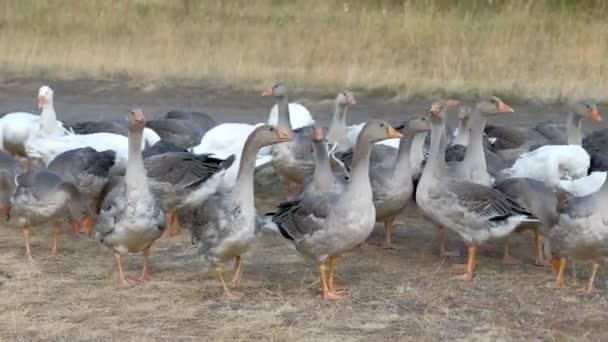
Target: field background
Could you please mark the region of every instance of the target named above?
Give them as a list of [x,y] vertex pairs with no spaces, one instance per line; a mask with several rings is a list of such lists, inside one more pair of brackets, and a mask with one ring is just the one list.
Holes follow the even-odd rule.
[[53,0],[3,1],[0,5],[0,66],[5,74],[51,78],[127,78],[144,82],[170,83],[205,80],[240,88],[250,89],[270,80],[281,79],[300,89],[333,89],[347,87],[355,90],[384,93],[404,99],[416,96],[428,97],[448,94],[471,97],[481,93],[547,101],[563,101],[578,97],[608,98],[608,3],[601,0],[578,1],[574,0],[504,1],[497,0],[357,1],[311,0],[236,0],[214,1],[180,0]]

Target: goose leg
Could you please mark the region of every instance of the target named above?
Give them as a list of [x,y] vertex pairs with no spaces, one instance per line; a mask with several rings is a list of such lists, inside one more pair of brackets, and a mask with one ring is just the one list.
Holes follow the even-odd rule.
[[330,257],[329,260],[329,267],[328,288],[332,291],[337,293],[340,294],[346,291],[346,288],[334,284],[334,273],[336,262],[336,257]]
[[239,298],[243,295],[241,293],[231,292],[228,287],[225,281],[224,272],[224,268],[223,266],[219,266],[217,267],[216,268],[216,272],[220,281],[224,291],[223,296],[224,300],[234,300]]
[[441,257],[458,257],[460,256],[460,252],[456,250],[452,251],[451,250],[447,250],[446,246],[447,244],[447,238],[445,233],[445,229],[443,226],[439,225],[437,227],[437,238],[439,245],[439,253]]
[[326,268],[325,264],[321,264],[318,266],[318,270],[320,275],[320,280],[322,287],[323,296],[325,300],[336,300],[343,299],[344,297],[337,293],[329,287],[328,282],[326,275]]
[[30,243],[30,239],[31,233],[29,228],[23,228],[23,237],[24,235],[26,253],[25,254],[27,258],[31,261],[35,261],[34,257],[31,251]]
[[473,278],[473,272],[475,268],[476,264],[477,245],[470,245],[468,246],[468,250],[467,261],[466,270],[464,274],[456,277],[454,279],[467,281],[471,281]]
[[599,291],[594,285],[594,281],[599,267],[599,263],[595,262],[593,262],[592,267],[592,272],[587,284],[581,287],[580,290],[582,290],[588,293],[598,292]]
[[394,249],[394,248],[391,241],[392,235],[392,230],[393,218],[390,219],[384,222],[384,244],[383,248],[386,249]]
[[150,280],[149,265],[150,245],[143,250],[143,267],[141,272],[137,278],[136,277],[136,282],[144,282]]
[[243,272],[242,259],[240,256],[236,256],[235,258],[234,271],[232,283],[235,285],[240,283],[242,278]]
[[172,235],[175,235],[179,233],[180,229],[178,212],[177,211],[173,211],[172,220],[172,229],[171,231]]
[[52,246],[51,250],[48,255],[49,258],[54,257],[62,257],[60,256],[62,255],[57,252],[58,239],[60,230],[60,227],[58,223],[54,222],[53,225],[53,239]]
[[507,236],[505,242],[504,246],[504,250],[503,261],[502,259],[503,264],[510,264],[512,265],[521,263],[521,260],[518,259],[513,257],[510,253],[510,236]]
[[536,256],[535,265],[544,267],[549,266],[549,263],[545,260],[544,253],[544,241],[543,237],[538,230],[539,229],[535,229],[534,234],[535,232],[535,240]]
[[556,280],[555,284],[555,288],[566,288],[567,286],[566,282],[565,281],[565,276],[566,258],[556,258],[554,257],[552,262],[552,266],[553,270],[557,272]]
[[118,270],[118,285],[121,287],[131,287],[135,285],[136,284],[132,282],[127,279],[124,274],[122,267],[122,256],[119,254],[115,252],[114,255]]

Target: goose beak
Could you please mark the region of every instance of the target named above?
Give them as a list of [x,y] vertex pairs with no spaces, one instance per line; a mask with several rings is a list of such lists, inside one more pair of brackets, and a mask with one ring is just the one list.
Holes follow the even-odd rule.
[[279,142],[287,142],[292,140],[289,134],[283,130],[279,129],[277,129],[277,135]]
[[83,220],[82,225],[84,228],[85,233],[89,236],[91,236],[92,232],[93,224],[93,220],[89,217],[87,217]]
[[591,111],[590,116],[591,119],[597,122],[601,122],[602,120],[602,119],[598,112],[594,110],[595,111]]
[[511,108],[511,107],[507,105],[503,102],[499,102],[498,107],[498,112],[501,113],[510,113],[515,111]]
[[145,121],[145,117],[143,111],[139,110],[133,110],[132,113],[134,122],[137,123],[141,123]]
[[388,129],[388,137],[391,138],[403,138],[403,135],[394,129],[393,127],[389,126]]
[[45,97],[43,95],[39,95],[38,98],[38,109],[42,109],[43,106],[45,102]]
[[313,139],[313,140],[317,142],[321,142],[323,139],[323,129],[321,128],[317,128],[314,130]]
[[261,96],[271,96],[273,93],[272,88],[268,87],[269,88],[265,88],[263,92],[262,91]]
[[357,103],[354,96],[351,95],[346,97],[348,98],[346,99],[348,104],[351,105],[355,105]]

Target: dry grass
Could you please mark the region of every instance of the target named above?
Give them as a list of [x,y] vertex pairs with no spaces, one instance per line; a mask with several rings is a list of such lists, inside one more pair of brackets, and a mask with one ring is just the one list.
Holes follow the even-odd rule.
[[[417,218],[409,218],[406,227],[396,228],[396,243],[403,249],[396,251],[385,251],[373,246],[382,242],[380,229],[371,237],[371,247],[355,251],[340,259],[338,265],[338,281],[351,286],[350,299],[337,303],[326,303],[320,298],[314,269],[275,237],[267,236],[258,242],[246,258],[243,288],[246,296],[242,301],[227,303],[220,300],[221,290],[215,276],[201,272],[201,264],[189,251],[187,237],[159,241],[153,246],[152,261],[153,280],[144,285],[130,289],[116,289],[115,270],[110,251],[93,241],[63,237],[60,247],[66,258],[30,264],[23,257],[22,238],[18,231],[1,228],[0,255],[0,340],[172,340],[187,341],[202,340],[309,340],[404,340],[491,339],[560,340],[569,339],[604,340],[608,306],[605,294],[583,295],[573,290],[558,291],[547,287],[553,278],[549,271],[531,265],[532,235],[522,235],[513,240],[516,254],[525,256],[526,264],[519,266],[502,266],[496,256],[481,255],[476,280],[467,284],[451,280],[450,266],[432,253],[431,228]],[[35,251],[42,252],[48,248],[49,231],[41,228],[34,233],[33,246]],[[141,264],[141,257],[127,258],[127,270],[137,270]],[[598,285],[605,287],[605,277],[601,273]],[[580,278],[589,274],[579,268]]]
[[247,87],[279,78],[301,88],[321,87],[326,88],[346,87],[373,90],[392,90],[405,97],[418,95],[433,96],[443,93],[473,95],[482,92],[547,100],[562,100],[583,96],[608,99],[608,39],[608,6],[602,1],[541,0],[537,1],[438,0],[368,1],[281,0],[175,1],[145,0],[117,1],[95,0],[88,1],[68,0],[44,1],[3,1],[0,7],[0,51],[0,64],[4,70],[24,76],[46,76],[63,78],[86,77],[113,78],[120,76],[150,80],[203,79],[220,81],[234,86]]

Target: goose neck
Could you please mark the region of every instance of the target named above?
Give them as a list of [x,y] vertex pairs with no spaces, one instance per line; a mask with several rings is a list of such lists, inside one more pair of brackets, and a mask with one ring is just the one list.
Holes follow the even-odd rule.
[[255,164],[258,151],[261,146],[255,142],[255,134],[250,134],[245,143],[242,151],[241,158],[236,181],[233,191],[233,194],[239,198],[245,198],[253,201],[254,191],[253,184],[254,180]]
[[428,132],[421,132],[423,133],[418,133],[414,136],[411,148],[410,156],[411,162],[411,166],[416,168],[421,165],[424,158],[424,145]]
[[471,126],[470,133],[469,144],[465,153],[464,161],[468,163],[483,163],[485,166],[485,157],[483,145],[483,139],[484,131],[487,119],[481,115],[478,110],[477,110],[472,118],[473,120]]
[[394,167],[393,171],[394,175],[400,175],[406,177],[411,177],[411,161],[410,155],[413,142],[414,138],[414,134],[410,132],[405,132],[404,137],[400,140],[397,158]]
[[52,99],[47,99],[43,105],[41,113],[41,125],[40,127],[43,132],[49,134],[53,133],[55,131],[57,123],[56,114],[54,108]]
[[292,127],[290,118],[288,97],[286,95],[281,97],[277,100],[278,117],[277,122],[277,126],[282,129],[288,133],[292,133]]
[[139,187],[147,185],[147,179],[141,151],[143,135],[143,129],[138,130],[129,130],[128,137],[128,159],[125,177],[126,184],[130,187]]
[[313,179],[314,185],[317,191],[322,192],[326,192],[331,190],[333,178],[326,144],[323,142],[315,142],[313,146],[315,157],[315,166],[314,170]]
[[343,142],[346,138],[346,115],[348,107],[344,105],[337,102],[335,104],[334,113],[327,137],[328,141],[335,142]]

